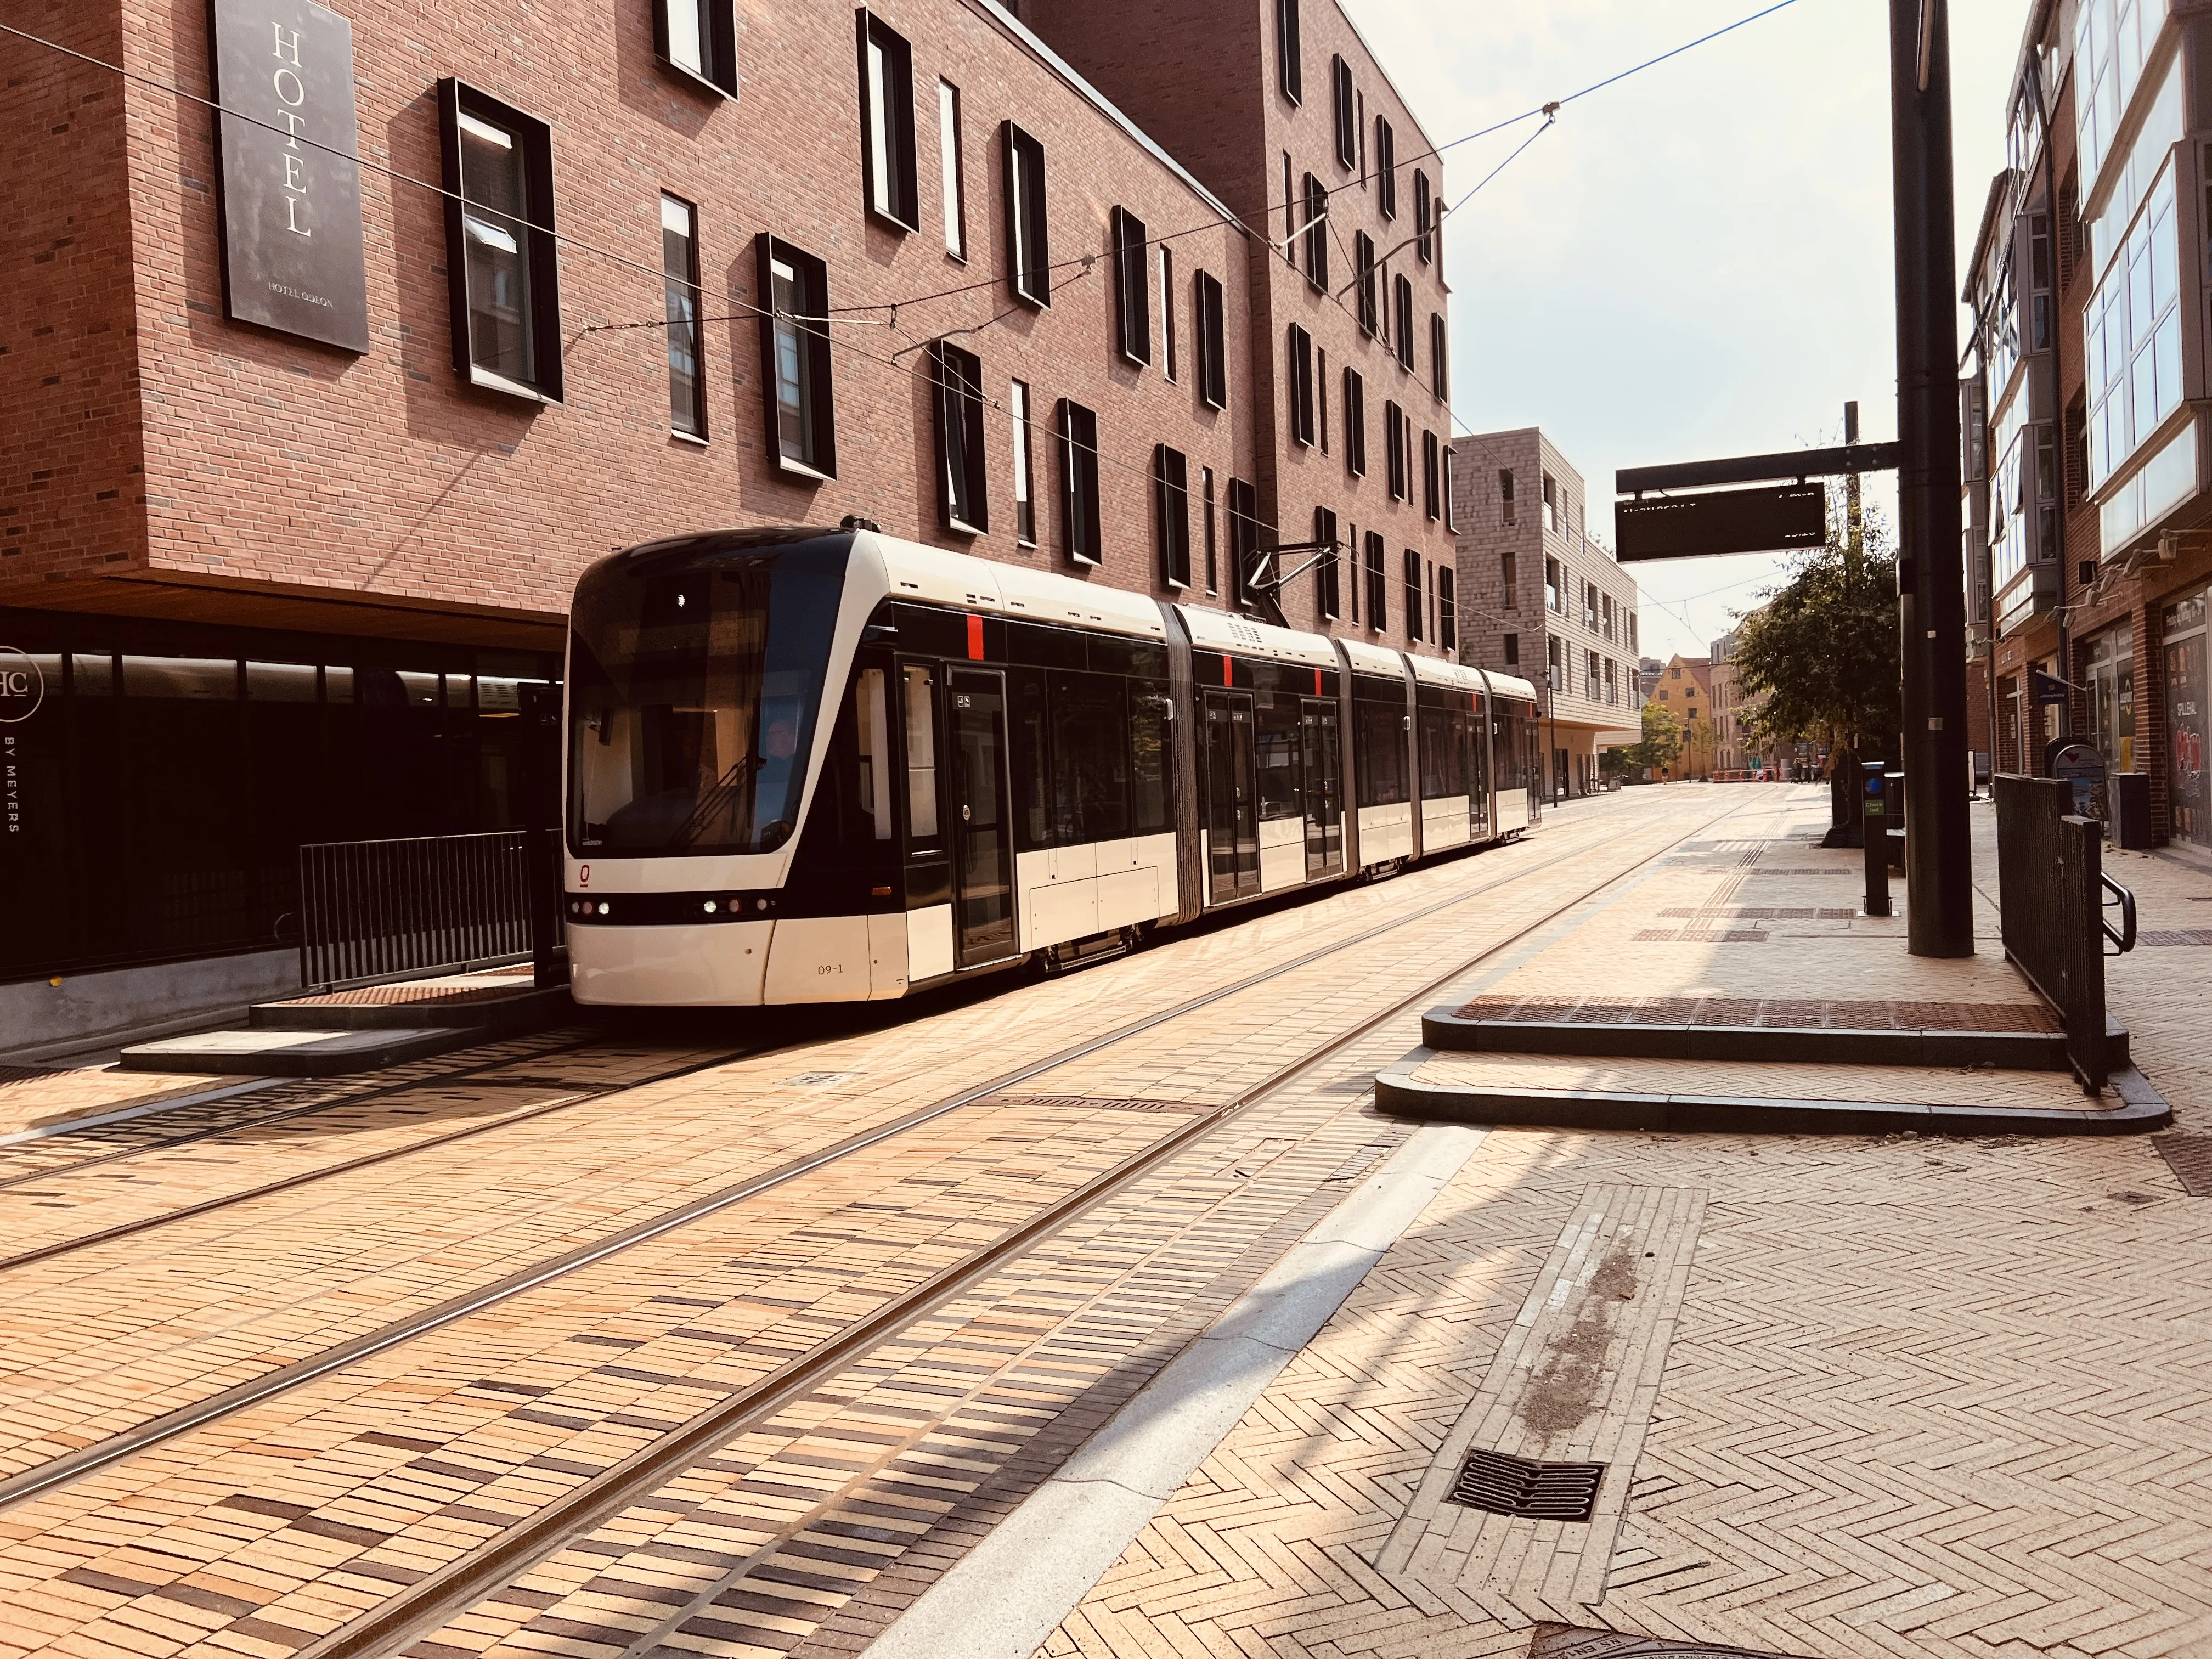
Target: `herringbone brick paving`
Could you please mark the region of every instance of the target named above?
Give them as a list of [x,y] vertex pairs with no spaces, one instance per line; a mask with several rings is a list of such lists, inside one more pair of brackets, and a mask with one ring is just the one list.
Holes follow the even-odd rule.
[[[1046,1644],[1044,1655],[1448,1656],[1525,1652],[1533,1625],[1549,1620],[1840,1659],[1877,1655],[2154,1659],[2212,1654],[2212,1204],[2188,1199],[2145,1140],[1765,1139],[1522,1132],[1496,1133]],[[1629,1503],[1598,1596],[1566,1601],[1540,1559],[1501,1553],[1479,1587],[1451,1592],[1376,1565],[1453,1425],[1476,1395],[1562,1231],[1589,1194],[1609,1184],[1698,1188],[1705,1198],[1698,1245],[1642,1446],[1628,1470]],[[2135,1054],[2190,1126],[2212,1121],[2212,954],[2170,950],[2109,963],[2112,1006],[2133,1030]],[[1775,994],[1741,966],[1768,953],[1721,941],[1623,962],[1618,912],[1579,927],[1597,987],[1620,994]],[[2212,894],[2212,878],[2173,860],[2114,856],[2108,866],[2136,888],[2146,926]],[[1823,854],[1796,842],[1821,822],[1825,797],[1806,791],[1779,820],[1771,857],[1810,886]],[[1572,994],[1570,951],[1555,948],[1489,991]],[[1935,988],[1936,975],[1869,956],[1881,995]],[[2016,1000],[2002,966],[1984,957],[1973,991],[1948,1000]],[[1732,878],[1708,849],[1675,866],[1705,884]],[[1983,820],[1979,868],[1994,871],[1992,828]]]

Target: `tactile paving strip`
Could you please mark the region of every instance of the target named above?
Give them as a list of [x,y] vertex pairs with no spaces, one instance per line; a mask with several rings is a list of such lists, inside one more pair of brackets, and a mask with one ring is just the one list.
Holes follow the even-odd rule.
[[2037,1004],[1763,998],[1548,998],[1498,995],[1475,998],[1459,1011],[1462,1018],[1599,1024],[1695,1024],[1710,1026],[2006,1032],[2055,1032],[2062,1029],[2052,1012]]

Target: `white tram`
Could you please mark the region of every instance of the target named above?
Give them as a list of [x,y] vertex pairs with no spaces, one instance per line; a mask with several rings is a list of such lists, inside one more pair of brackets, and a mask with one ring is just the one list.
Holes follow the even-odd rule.
[[597,562],[580,580],[573,605],[567,690],[565,916],[575,997],[591,1005],[744,1006],[886,999],[1040,956],[1056,967],[1130,947],[1145,932],[1267,895],[1389,871],[1444,850],[1516,836],[1534,823],[1534,689],[1525,681],[915,544],[871,531],[791,529],[711,532],[642,545]]

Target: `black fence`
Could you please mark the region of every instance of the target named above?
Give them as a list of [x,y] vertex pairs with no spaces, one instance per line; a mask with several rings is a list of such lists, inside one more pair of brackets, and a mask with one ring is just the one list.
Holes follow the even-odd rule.
[[560,942],[557,830],[509,830],[469,835],[303,845],[299,852],[301,981],[307,988],[319,988],[442,969],[493,965],[546,957]]
[[[1993,781],[1997,816],[2001,925],[2004,951],[2058,1012],[2064,1023],[2069,1060],[2086,1091],[2100,1089],[2110,1076],[2104,962],[2108,942],[2118,954],[2132,949],[2136,939],[2134,896],[2101,872],[2101,825],[2074,813],[2075,796],[2070,781],[2001,775]],[[2118,908],[2118,921],[2106,918],[2106,908]]]

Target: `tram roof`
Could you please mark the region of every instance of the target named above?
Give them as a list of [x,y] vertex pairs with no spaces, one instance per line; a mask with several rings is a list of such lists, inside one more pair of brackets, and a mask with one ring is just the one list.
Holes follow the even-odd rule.
[[859,532],[855,546],[873,549],[882,559],[890,579],[891,596],[1052,623],[1076,625],[1158,640],[1165,638],[1165,623],[1157,602],[1144,595],[1018,565],[1000,563],[908,541],[879,532]]
[[1496,671],[1485,669],[1480,671],[1494,696],[1516,698],[1533,702],[1537,700],[1536,688],[1528,680]]
[[1473,692],[1483,690],[1486,684],[1480,672],[1448,659],[1407,654],[1407,659],[1411,665],[1417,681]]
[[1227,652],[1304,664],[1334,670],[1340,665],[1328,637],[1291,629],[1208,608],[1179,605],[1176,608],[1196,649]]
[[1404,673],[1403,660],[1398,653],[1353,639],[1339,636],[1334,642],[1352,671],[1402,680]]

